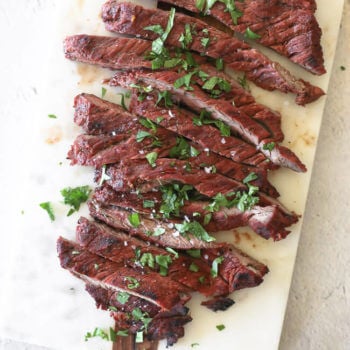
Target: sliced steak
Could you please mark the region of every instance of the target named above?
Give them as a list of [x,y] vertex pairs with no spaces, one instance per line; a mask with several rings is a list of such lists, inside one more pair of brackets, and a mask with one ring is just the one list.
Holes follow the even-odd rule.
[[[90,284],[86,284],[86,289],[96,302],[96,306],[104,310],[111,309],[111,316],[115,319],[118,330],[126,331],[130,334],[134,334],[140,331],[146,333],[145,337],[150,340],[159,340],[166,339],[168,345],[173,345],[179,338],[184,336],[184,325],[192,320],[188,313],[188,308],[182,306],[177,306],[169,311],[162,311],[154,305],[140,298],[130,295],[125,303],[121,304],[118,300],[118,293],[108,289]],[[143,321],[137,318],[141,313],[149,322],[146,329]]]
[[[160,256],[167,257],[170,262],[166,272],[167,276],[173,280],[184,285],[192,290],[197,291],[207,296],[220,296],[229,294],[228,284],[219,277],[213,278],[210,272],[210,267],[203,261],[181,254],[175,256],[164,249],[146,243],[119,230],[115,230],[103,224],[90,221],[84,218],[80,218],[77,228],[77,240],[79,244],[93,253],[115,262],[138,269],[142,267],[145,273],[152,271],[160,271],[160,266],[157,262]],[[193,263],[198,270],[190,269]],[[112,305],[120,308],[120,305]]]
[[72,274],[91,284],[109,289],[116,292],[126,292],[137,297],[139,297],[157,305],[163,310],[170,310],[177,305],[182,305],[191,298],[184,286],[168,278],[164,278],[154,271],[143,275],[142,271],[130,268],[103,258],[95,254],[91,253],[77,244],[60,237],[57,243],[57,249],[61,265],[65,269],[69,270]]
[[[231,15],[227,12],[225,4],[217,1],[206,15],[216,19],[235,32],[245,34],[248,27],[255,33],[260,36],[256,41],[261,44],[274,50],[314,74],[320,75],[325,73],[323,54],[320,42],[322,32],[316,19],[314,13],[316,6],[315,2],[301,1],[296,2],[286,1],[275,1],[263,2],[255,0],[249,0],[235,3],[236,8],[241,12],[241,16],[237,20],[236,25],[233,21]],[[195,0],[161,0],[160,2],[175,6],[197,14],[201,12],[197,7]]]
[[196,232],[186,232],[186,234],[182,234],[175,228],[175,224],[183,224],[183,221],[173,219],[169,221],[164,221],[153,218],[148,215],[138,214],[138,219],[141,223],[135,227],[129,220],[130,216],[133,212],[124,208],[113,206],[104,206],[96,201],[89,201],[89,208],[91,216],[96,219],[102,221],[115,228],[127,231],[131,235],[136,236],[144,240],[164,247],[168,247],[181,250],[194,249],[211,248],[221,246],[221,243],[215,243],[211,237],[201,231],[200,233]]
[[[190,25],[196,32],[188,46],[190,50],[204,54],[214,59],[222,58],[229,67],[235,70],[244,72],[249,80],[253,81],[257,85],[267,90],[278,90],[285,93],[289,92],[297,94],[296,103],[303,105],[315,101],[325,93],[320,89],[301,79],[298,79],[278,63],[272,61],[267,57],[247,44],[219,30],[196,18],[178,13],[175,16],[174,24],[166,41],[167,45],[181,48],[182,44],[179,40],[181,34],[185,33],[185,26]],[[103,6],[102,17],[108,30],[123,34],[134,35],[151,40],[156,40],[159,34],[143,28],[149,26],[159,25],[165,29],[169,18],[169,12],[158,9],[147,9],[133,3],[110,0]],[[203,46],[203,40],[206,40],[207,44]]]
[[[96,64],[106,68],[125,69],[129,69],[132,67],[141,67],[150,69],[152,65],[150,61],[144,60],[145,52],[148,52],[151,48],[151,44],[145,40],[139,39],[135,39],[108,37],[92,36],[81,34],[83,35],[75,35],[66,37],[64,41],[64,52],[66,58],[75,61],[91,64]],[[113,66],[111,66],[111,62],[113,62]]]
[[208,300],[201,302],[201,305],[205,306],[209,309],[215,312],[218,311],[224,311],[231,307],[235,302],[232,299],[228,298],[218,297],[220,298],[216,298]]
[[184,88],[175,88],[174,84],[182,75],[174,71],[155,72],[151,73],[143,70],[115,74],[113,78],[108,81],[111,86],[122,86],[127,88],[132,84],[143,83],[161,91],[170,91],[174,97],[192,109],[200,113],[203,109],[211,113],[212,117],[222,121],[230,126],[231,130],[253,144],[274,163],[301,172],[305,172],[306,168],[294,153],[285,147],[276,143],[272,150],[267,149],[266,145],[274,141],[269,131],[260,124],[238,110],[229,101],[215,99],[206,94],[203,90],[196,86],[192,86],[193,91],[188,91]]
[[[228,208],[222,208],[213,212],[207,209],[211,202],[204,200],[187,200],[180,209],[181,218],[187,217],[192,220],[199,221],[208,232],[215,232],[222,231],[244,226],[248,226],[259,235],[266,239],[280,240],[286,237],[290,231],[285,229],[298,221],[297,216],[282,209],[277,204],[256,205],[252,208],[243,212],[236,207]],[[162,194],[159,192],[153,192],[145,193],[141,196],[134,193],[122,193],[113,191],[110,187],[105,185],[95,190],[93,195],[93,199],[102,206],[108,207],[113,209],[115,206],[125,208],[146,215],[153,215],[160,212],[160,208],[162,201]],[[145,208],[145,203],[152,203],[153,208]],[[206,217],[210,217],[210,222],[206,221]]]

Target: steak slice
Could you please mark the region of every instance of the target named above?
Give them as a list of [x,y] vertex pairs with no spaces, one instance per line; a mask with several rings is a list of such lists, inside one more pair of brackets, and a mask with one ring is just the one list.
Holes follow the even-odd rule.
[[[266,90],[278,90],[285,93],[289,92],[297,94],[296,103],[303,105],[314,101],[324,94],[323,90],[301,79],[298,79],[278,63],[272,61],[267,57],[247,44],[225,33],[210,26],[206,23],[196,18],[177,13],[174,22],[172,29],[166,40],[167,45],[181,48],[182,44],[179,40],[181,34],[185,33],[186,24],[195,29],[196,35],[192,35],[192,40],[188,45],[188,49],[205,55],[215,59],[222,58],[228,67],[245,73],[247,78]],[[147,9],[133,3],[110,0],[102,7],[102,18],[105,23],[107,30],[123,34],[133,35],[155,41],[159,35],[154,32],[143,28],[150,26],[160,25],[162,28],[166,28],[169,17],[169,12],[158,9]],[[203,40],[206,40],[207,44],[203,46]]]
[[[117,301],[118,293],[108,289],[90,284],[86,284],[86,290],[95,300],[97,307],[103,310],[112,309],[111,316],[115,319],[117,329],[123,331],[127,330],[129,334],[134,334],[140,331],[146,331],[145,337],[150,340],[158,340],[167,339],[167,345],[173,345],[179,338],[184,336],[184,325],[192,320],[188,313],[188,308],[181,305],[175,307],[169,311],[161,311],[152,304],[140,298],[128,294],[128,300],[123,304]],[[144,317],[151,320],[146,329],[143,322],[136,317],[140,313]],[[138,314],[134,313],[136,309]]]
[[[147,98],[142,101],[138,101],[138,97],[133,93],[130,108],[132,113],[147,118],[171,131],[190,139],[204,148],[231,159],[238,163],[241,163],[261,168],[271,167],[272,163],[267,161],[266,157],[261,153],[257,151],[255,147],[234,136],[223,137],[219,130],[210,125],[195,126],[193,120],[196,115],[184,109],[181,109],[174,105],[172,108],[166,108],[156,104],[156,94],[150,93]],[[91,135],[110,134],[111,136],[119,134],[124,134],[140,126],[136,117],[128,113],[119,105],[101,99],[94,95],[84,93],[77,96],[74,101],[75,115],[75,121],[87,134]]]
[[[83,35],[75,35],[66,37],[64,41],[64,53],[66,58],[75,61],[91,64],[96,64],[106,68],[129,69],[132,67],[141,67],[150,69],[152,65],[150,61],[144,60],[145,52],[148,52],[151,48],[151,44],[145,40],[139,39],[135,39],[108,37],[92,36],[81,34]],[[113,66],[111,66],[111,61],[114,61]]]
[[[169,258],[170,262],[166,272],[167,276],[173,280],[184,285],[192,290],[197,291],[207,296],[226,296],[229,292],[227,283],[219,277],[215,278],[211,277],[210,267],[203,261],[181,254],[173,255],[164,249],[146,243],[121,231],[115,230],[103,224],[89,221],[85,218],[80,218],[77,228],[77,242],[86,249],[93,253],[115,262],[138,269],[142,266],[145,272],[152,271],[160,272],[160,266],[157,262],[157,257],[163,256]],[[195,264],[198,270],[191,270],[191,264]],[[150,263],[142,262],[147,258]],[[112,305],[119,308],[121,305]]]
[[266,145],[275,141],[271,136],[270,132],[260,124],[238,110],[229,102],[212,98],[197,86],[192,86],[193,91],[188,91],[184,88],[175,88],[173,83],[183,76],[175,71],[153,72],[149,72],[142,70],[131,72],[120,72],[115,74],[113,78],[108,81],[111,86],[120,86],[128,88],[132,84],[143,83],[161,91],[170,91],[174,97],[192,109],[200,113],[203,109],[211,113],[212,118],[222,121],[231,127],[230,129],[247,141],[257,146],[258,149],[275,164],[283,166],[299,172],[305,172],[306,168],[294,153],[285,147],[276,143],[272,150],[267,149]]
[[[226,7],[222,2],[216,2],[207,14],[222,23],[233,31],[245,34],[248,27],[255,33],[260,36],[256,41],[261,44],[274,50],[314,74],[320,75],[325,73],[323,54],[320,42],[322,33],[314,14],[316,7],[315,1],[300,1],[296,2],[286,1],[271,1],[265,2],[254,0],[247,0],[249,1],[236,2],[235,5],[242,15],[237,19],[237,24],[234,23],[230,14],[225,11]],[[170,4],[194,13],[199,14],[200,10],[196,6],[196,0],[162,0],[159,2]]]
[[[248,226],[263,238],[267,239],[271,238],[276,241],[285,238],[289,232],[285,229],[298,221],[297,216],[284,210],[277,204],[256,205],[250,209],[243,212],[236,207],[228,208],[220,208],[219,210],[212,212],[208,210],[210,202],[206,200],[187,200],[180,209],[181,218],[187,217],[191,220],[199,221],[208,232],[215,232],[222,231],[244,226]],[[104,185],[95,190],[93,196],[93,200],[102,206],[111,208],[116,207],[126,208],[145,215],[153,215],[160,212],[160,208],[162,201],[162,196],[160,192],[153,192],[145,193],[141,196],[134,193],[122,193],[113,191],[109,186]],[[145,203],[153,203],[154,207],[150,208],[145,208]],[[210,215],[210,221],[208,222],[204,219]]]
[[166,247],[183,250],[209,248],[221,246],[221,244],[213,242],[215,239],[206,234],[203,239],[204,232],[186,232],[186,234],[182,234],[175,228],[175,224],[183,224],[183,221],[172,219],[174,220],[166,221],[158,220],[148,215],[138,214],[138,220],[141,222],[136,227],[130,223],[129,218],[133,212],[124,208],[113,206],[104,206],[100,203],[96,201],[91,201],[88,203],[91,216],[96,219],[104,222],[114,228],[127,231],[130,235],[138,237],[146,241]]
[[105,259],[95,254],[91,253],[76,243],[72,242],[60,237],[57,243],[57,249],[62,268],[69,270],[74,275],[88,283],[105,288],[117,292],[121,291],[141,298],[155,304],[163,310],[170,310],[177,305],[184,305],[190,298],[186,288],[182,285],[168,278],[160,276],[157,272],[151,272],[145,274],[140,270],[133,269],[125,266]]

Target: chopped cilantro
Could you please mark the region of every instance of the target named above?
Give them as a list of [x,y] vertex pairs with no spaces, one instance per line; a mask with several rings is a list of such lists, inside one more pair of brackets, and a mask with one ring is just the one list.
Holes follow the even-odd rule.
[[191,250],[186,250],[186,253],[189,255],[194,258],[200,258],[201,256],[201,250],[199,249],[193,249]]
[[141,118],[138,120],[140,124],[149,129],[150,129],[154,132],[158,131],[157,130],[157,126],[154,122],[147,118]]
[[243,183],[246,184],[257,179],[258,179],[258,177],[256,173],[252,172],[246,176],[243,180]]
[[137,142],[141,142],[146,138],[153,138],[153,135],[152,134],[148,132],[143,130],[139,130],[136,136],[136,140]]
[[217,58],[219,59],[216,59],[215,63],[217,70],[222,71],[224,68],[224,63],[222,58]]
[[201,151],[199,151],[188,143],[185,138],[181,137],[177,137],[177,144],[173,147],[171,148],[169,152],[169,156],[172,158],[176,158],[182,160],[187,159],[191,157],[195,157],[199,155]]
[[152,269],[154,269],[155,265],[155,260],[153,254],[149,253],[145,253],[141,256],[140,261],[141,265],[143,266],[147,266]]
[[201,240],[206,242],[210,242],[215,241],[215,238],[209,235],[207,231],[204,229],[200,223],[195,221],[191,222],[186,221],[181,224],[175,224],[176,229],[178,230],[180,234],[184,235],[188,233],[192,234],[192,235]]
[[192,262],[190,266],[189,267],[189,271],[193,272],[197,272],[199,271],[199,267],[194,263]]
[[155,206],[155,201],[151,200],[144,200],[143,203],[143,208],[154,208]]
[[238,78],[238,82],[242,87],[244,89],[247,91],[250,91],[250,88],[246,78],[246,77],[245,73],[243,76]]
[[221,120],[217,120],[211,119],[211,115],[208,111],[202,110],[199,116],[193,118],[193,124],[197,126],[209,125],[213,125],[214,126],[218,129],[220,130],[222,136],[226,136],[226,137],[231,135],[230,127],[222,121]]
[[203,37],[205,38],[201,38],[201,45],[205,48],[207,48],[210,42],[210,38],[208,37]]
[[248,26],[247,28],[244,35],[246,38],[254,40],[261,38],[261,36],[252,31]]
[[165,233],[165,229],[161,227],[157,227],[154,231],[152,235],[153,236],[160,236],[164,234]]
[[218,257],[214,259],[212,263],[211,272],[211,276],[215,278],[216,277],[218,276],[218,269],[220,264],[224,261],[224,257]]
[[172,262],[172,260],[170,256],[168,255],[157,255],[155,258],[156,263],[159,265],[160,269],[159,273],[163,276],[167,276],[167,274],[169,266]]
[[57,119],[57,116],[53,114],[48,114],[48,117],[52,119]]
[[173,249],[174,248],[166,247],[166,251],[167,251],[172,254],[173,254],[175,259],[179,258],[179,256],[178,252]]
[[89,186],[82,186],[74,188],[68,187],[61,190],[61,196],[62,194],[64,200],[64,204],[72,206],[67,215],[68,216],[72,215],[75,211],[78,211],[82,203],[86,202],[87,201],[92,190],[91,190]]
[[126,105],[125,98],[126,98],[130,97],[130,93],[120,93],[116,94],[121,96],[121,100],[120,104],[123,108],[124,110],[128,111],[128,109]]
[[263,150],[267,150],[271,152],[274,148],[275,148],[276,144],[275,142],[271,142],[264,144],[262,148]]
[[225,325],[221,324],[217,325],[216,328],[220,331],[224,330],[225,329]]
[[107,89],[104,87],[102,87],[101,90],[101,97],[104,98],[107,92]]
[[131,213],[128,217],[129,223],[135,228],[139,227],[141,223],[140,218],[138,213]]
[[156,167],[156,161],[158,157],[158,153],[156,152],[151,152],[147,154],[146,157],[147,160],[152,167]]
[[171,97],[171,93],[168,91],[159,91],[158,94],[158,96],[156,104],[158,106],[159,103],[163,100],[164,100],[164,104],[166,108],[169,108],[173,106],[173,103]]
[[127,288],[130,289],[134,289],[139,287],[140,285],[140,283],[136,278],[132,277],[125,277],[125,280],[129,282],[131,282],[127,284]]
[[340,66],[340,69],[343,71],[347,70],[346,69],[346,67],[344,66]]
[[96,327],[93,332],[87,332],[85,336],[85,341],[87,341],[91,338],[98,337],[104,340],[109,341],[115,341],[116,337],[116,335],[121,335],[112,330],[114,329],[110,327],[109,331],[106,331],[101,328],[97,327]]
[[187,49],[190,44],[191,44],[193,39],[192,36],[191,26],[189,24],[185,24],[185,29],[184,33],[182,33],[179,39],[179,43],[180,42],[183,49]]
[[55,217],[52,206],[50,202],[42,202],[44,203],[40,203],[39,206],[47,212],[51,221],[54,221],[55,219]]
[[[199,346],[199,343],[192,343],[191,345],[191,349],[192,348],[196,346]],[[199,0],[197,0],[197,1],[198,1]]]
[[194,71],[193,71],[177,79],[174,83],[174,87],[176,88],[180,88],[184,86],[186,90],[192,90],[194,89],[190,86],[191,84],[191,80],[193,76],[194,75],[198,72]]
[[116,298],[119,303],[123,305],[129,300],[130,296],[127,292],[118,292],[118,293]]
[[117,336],[127,337],[128,335],[128,330],[118,330],[116,333]]

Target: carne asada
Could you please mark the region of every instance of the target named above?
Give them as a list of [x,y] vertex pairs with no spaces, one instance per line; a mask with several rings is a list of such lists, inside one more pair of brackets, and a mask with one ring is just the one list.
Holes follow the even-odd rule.
[[[323,90],[301,79],[296,78],[278,63],[272,61],[267,57],[247,44],[223,32],[212,27],[200,20],[180,13],[176,13],[174,23],[165,41],[167,45],[181,48],[183,44],[179,39],[186,30],[186,25],[196,32],[187,44],[187,48],[215,59],[222,58],[226,65],[232,69],[245,72],[247,78],[266,90],[278,90],[285,93],[289,92],[297,94],[296,103],[303,105],[314,101],[324,94]],[[106,25],[107,30],[123,34],[134,35],[151,40],[157,40],[160,34],[152,30],[153,26],[167,27],[169,12],[158,9],[147,9],[133,3],[110,0],[103,6],[102,17]]]
[[[192,258],[183,254],[179,254],[175,257],[163,248],[157,247],[146,243],[121,231],[115,230],[103,224],[89,221],[84,218],[80,218],[77,228],[77,242],[86,249],[93,253],[115,262],[138,269],[142,267],[145,272],[152,271],[160,271],[163,277],[166,274],[169,278],[184,285],[192,290],[197,291],[207,296],[218,296],[226,295],[230,292],[227,284],[219,277],[214,279],[210,273],[210,266],[199,259]],[[191,271],[190,267],[194,262],[198,268],[198,271]],[[202,276],[205,278],[200,282]]]
[[227,5],[220,1],[215,1],[208,12],[205,7],[201,8],[195,0],[160,0],[160,3],[165,3],[198,14],[204,14],[216,19],[235,32],[246,34],[248,28],[256,34],[255,39],[258,43],[274,50],[314,74],[320,75],[325,73],[323,54],[320,42],[322,32],[315,17],[316,3],[313,1],[272,1],[264,2],[253,0],[247,0],[234,3],[234,7],[231,11],[227,11]]
[[184,76],[174,71],[150,72],[143,70],[129,72],[120,72],[115,74],[113,78],[108,81],[111,86],[117,86],[128,87],[132,84],[137,84],[142,83],[152,87],[161,91],[170,91],[174,97],[192,109],[200,113],[203,109],[211,113],[212,118],[222,121],[230,126],[231,130],[239,135],[247,141],[257,146],[258,149],[275,164],[283,166],[299,172],[305,172],[306,168],[292,151],[276,143],[271,150],[266,148],[266,145],[275,141],[269,131],[256,121],[240,111],[229,102],[222,99],[219,100],[211,97],[196,85],[191,85],[191,91],[187,91],[184,87],[174,87],[174,83]]

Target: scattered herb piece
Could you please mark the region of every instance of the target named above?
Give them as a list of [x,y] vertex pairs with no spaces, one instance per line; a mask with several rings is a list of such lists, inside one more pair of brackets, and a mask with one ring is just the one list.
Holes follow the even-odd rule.
[[225,325],[221,324],[219,325],[217,325],[216,328],[220,331],[224,330],[225,329]]
[[220,130],[222,136],[226,136],[226,137],[231,135],[231,131],[229,126],[222,121],[221,120],[217,120],[211,119],[211,114],[205,110],[202,110],[199,116],[193,118],[193,124],[197,126],[209,125],[213,125],[214,126],[218,129]]
[[261,38],[261,35],[257,34],[254,32],[248,27],[247,26],[246,32],[245,30],[244,36],[249,39],[255,40]]
[[126,292],[118,292],[117,296],[116,298],[119,303],[123,305],[129,300],[130,295]]
[[152,167],[156,167],[156,161],[158,157],[158,153],[156,152],[151,152],[147,154],[146,157],[147,160]]
[[173,254],[175,259],[179,258],[179,256],[178,252],[173,249],[174,248],[166,247],[166,251],[167,251],[172,254]]
[[128,289],[134,289],[139,287],[140,285],[140,283],[136,278],[132,277],[125,277],[125,280],[129,282],[127,286]]
[[346,69],[346,67],[344,66],[340,66],[340,69],[343,71],[347,70]]
[[220,71],[222,71],[224,68],[224,63],[222,58],[217,58],[215,62],[217,70]]
[[190,86],[191,84],[191,80],[193,76],[198,72],[194,71],[193,71],[177,79],[174,83],[174,87],[176,88],[180,88],[184,86],[186,91],[187,90],[190,91],[194,89]]
[[45,210],[48,214],[51,221],[54,221],[55,219],[55,217],[52,206],[50,202],[44,202],[40,204],[39,204],[41,208]]
[[48,114],[48,117],[52,119],[57,119],[57,116],[53,114]]
[[192,343],[191,345],[191,349],[192,348],[196,346],[199,346],[199,343]]
[[161,227],[157,227],[154,231],[152,235],[153,236],[160,236],[164,234],[165,233],[165,229]]
[[200,223],[195,221],[191,222],[189,222],[185,221],[184,223],[180,224],[175,224],[176,229],[178,230],[180,234],[184,235],[188,233],[190,233],[197,238],[201,240],[206,242],[210,242],[215,241],[215,238],[209,235],[207,231],[204,229]]
[[246,176],[243,180],[243,183],[246,184],[257,179],[258,179],[258,177],[256,173],[252,172],[250,174]]
[[158,96],[156,104],[158,106],[159,103],[163,100],[164,100],[164,104],[166,108],[170,108],[174,105],[173,104],[171,97],[171,93],[168,91],[160,91],[159,93],[158,91]]
[[135,228],[139,227],[141,223],[140,220],[140,218],[138,213],[131,213],[128,217],[129,223]]
[[223,262],[224,258],[225,257],[218,257],[214,259],[212,263],[211,272],[211,276],[214,277],[214,278],[218,276],[218,271],[219,265]]
[[141,142],[146,138],[153,138],[153,135],[152,134],[148,132],[143,130],[139,130],[136,136],[136,140],[137,142]]
[[140,259],[140,262],[142,266],[147,266],[152,269],[154,269],[155,265],[155,260],[153,254],[149,253],[144,253]]
[[200,276],[198,279],[198,281],[202,284],[204,284],[205,280],[205,276]]
[[102,328],[96,327],[93,332],[87,332],[85,336],[85,341],[88,341],[88,339],[96,337],[98,337],[104,340],[109,341],[114,341],[116,337],[117,333],[110,327],[109,332],[102,329]]
[[192,36],[191,26],[189,24],[185,24],[185,29],[184,33],[182,33],[179,39],[180,44],[181,42],[182,49],[188,49],[188,47],[192,42],[193,39]]
[[245,73],[243,76],[238,78],[238,81],[239,83],[243,88],[244,89],[247,91],[250,91],[250,88],[246,78],[246,77]]
[[194,258],[200,258],[201,256],[201,250],[199,249],[193,249],[191,250],[186,250],[186,253],[189,255]]
[[71,208],[67,214],[67,217],[71,215],[75,212],[79,210],[81,204],[87,201],[92,190],[91,190],[89,186],[82,186],[74,188],[68,187],[61,190],[61,196],[62,194],[64,200],[64,204],[72,206],[71,207]]
[[191,263],[190,267],[189,265],[189,271],[193,272],[197,272],[199,271],[199,267],[194,263]]
[[154,208],[155,206],[155,202],[152,200],[144,200],[143,203],[143,208]]
[[118,330],[116,334],[117,336],[121,336],[126,337],[128,336],[128,330]]
[[203,37],[205,38],[201,38],[201,45],[205,48],[207,48],[210,42],[210,38],[208,37]]
[[201,151],[199,151],[188,143],[185,138],[181,137],[177,137],[177,144],[173,147],[171,148],[169,152],[169,156],[172,158],[176,158],[182,160],[187,159],[191,157],[195,157],[199,155]]
[[155,258],[156,263],[159,265],[160,269],[159,273],[163,276],[167,276],[169,266],[172,262],[172,260],[170,256],[168,255],[157,255]]
[[143,341],[143,331],[140,331],[136,333],[135,342],[138,343],[142,343]]
[[208,213],[206,214],[205,214],[204,218],[203,225],[208,225],[212,218],[212,213]]
[[101,97],[104,98],[107,92],[107,89],[104,87],[102,87],[101,90]]
[[147,118],[139,118],[139,120],[138,120],[140,124],[147,128],[152,130],[154,132],[158,131],[157,130],[157,126],[154,122]]
[[108,310],[116,312],[118,312],[118,309],[116,307],[112,306],[108,306]]
[[275,142],[270,142],[265,144],[264,144],[262,148],[264,149],[262,150],[267,150],[271,152],[274,148],[275,148],[276,144]]
[[119,93],[117,94],[121,96],[121,100],[120,104],[126,112],[127,110],[128,112],[128,109],[126,105],[125,98],[129,98],[130,97],[130,93],[128,92],[126,93]]

